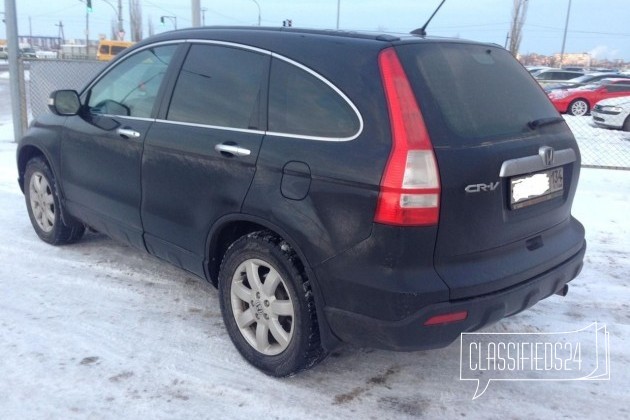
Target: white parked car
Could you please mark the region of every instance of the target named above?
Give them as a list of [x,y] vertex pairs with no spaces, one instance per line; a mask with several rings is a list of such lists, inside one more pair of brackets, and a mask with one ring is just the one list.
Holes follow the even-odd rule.
[[540,71],[536,73],[532,73],[533,77],[537,80],[540,85],[544,87],[545,85],[555,84],[579,77],[585,74],[583,71],[576,71],[553,68],[549,68]]
[[607,128],[621,129],[624,131],[630,131],[630,96],[624,96],[600,101],[596,104],[591,111],[593,121],[596,125]]
[[525,68],[529,71],[532,76],[535,76],[542,71],[545,70],[551,69],[550,67],[544,66],[525,66]]

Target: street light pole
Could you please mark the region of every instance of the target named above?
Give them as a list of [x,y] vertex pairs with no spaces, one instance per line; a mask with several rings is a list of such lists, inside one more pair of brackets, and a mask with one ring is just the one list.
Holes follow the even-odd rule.
[[[85,29],[85,48],[86,46],[85,53],[86,59],[89,58],[89,22],[90,4],[88,1],[80,0],[79,1],[86,4]],[[29,25],[30,23],[30,16],[29,18]]]
[[89,59],[90,56],[89,51],[89,11],[86,7],[86,27],[85,31],[86,47],[86,59]]
[[192,20],[192,25],[193,27],[197,27],[201,26],[200,17],[200,0],[191,0]]
[[8,56],[9,72],[11,76],[9,79],[12,116],[14,135],[14,141],[17,142],[21,139],[26,125],[26,113],[22,111],[21,103],[24,92],[24,86],[21,82],[19,56],[19,44],[18,35],[17,16],[15,0],[4,0],[5,10],[5,15],[7,44],[9,52]]
[[113,9],[117,16],[119,37],[121,34],[122,36],[120,40],[123,40],[124,38],[123,18],[122,17],[122,0],[118,0],[118,8],[117,8],[108,0],[102,0],[103,2],[107,4]]
[[261,26],[261,9],[259,4],[256,0],[252,0],[256,5],[258,9],[258,26]]
[[337,0],[337,16],[336,25],[336,29],[339,30],[340,14],[340,0]]
[[571,5],[571,0],[569,0],[566,18],[562,44],[560,56],[560,67],[562,66],[564,57],[565,50],[565,46],[567,33],[569,21]]
[[124,34],[125,34],[123,26],[122,9],[122,0],[118,0],[118,36],[120,41],[124,41]]

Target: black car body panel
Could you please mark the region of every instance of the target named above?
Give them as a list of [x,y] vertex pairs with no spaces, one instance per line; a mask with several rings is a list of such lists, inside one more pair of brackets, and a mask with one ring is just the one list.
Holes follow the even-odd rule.
[[[142,163],[142,201],[141,212],[147,246],[150,252],[198,274],[202,274],[205,244],[209,229],[222,215],[240,212],[241,206],[255,172],[255,165],[262,138],[262,134],[247,134],[226,132],[202,127],[186,127],[187,137],[181,137],[182,126],[157,121],[147,135]],[[214,147],[218,144],[235,141],[253,151],[250,156],[237,159],[226,159],[214,152]],[[185,262],[189,257],[195,260],[194,267]],[[171,200],[163,200],[164,195],[174,198]],[[176,144],[171,139],[180,139]]]
[[[545,272],[525,282],[500,291],[464,299],[458,299],[427,305],[403,318],[395,320],[388,320],[381,317],[376,318],[364,315],[359,312],[341,310],[334,308],[325,308],[330,325],[342,340],[360,345],[400,351],[437,348],[446,346],[458,339],[461,333],[478,330],[484,326],[494,323],[505,317],[516,314],[532,306],[539,301],[562,289],[564,285],[580,273],[586,248],[585,243],[580,251],[551,271]],[[468,317],[459,323],[436,325],[426,325],[426,321],[436,315],[465,311]],[[395,301],[401,301],[401,296],[396,296]]]
[[[295,249],[312,284],[324,348],[331,349],[339,340],[399,350],[445,346],[463,331],[471,331],[519,311],[563,288],[580,270],[585,248],[584,229],[570,214],[579,175],[580,157],[576,142],[565,123],[530,128],[530,121],[559,116],[539,87],[521,66],[497,46],[456,40],[325,31],[236,28],[202,28],[163,33],[139,43],[119,55],[81,94],[83,108],[77,116],[46,115],[37,119],[18,147],[19,183],[23,189],[26,161],[39,154],[44,156],[57,180],[64,210],[87,225],[216,283],[223,255],[236,239],[259,229],[272,230]],[[392,147],[393,127],[379,62],[385,49],[396,50],[424,118],[440,174],[439,223],[425,226],[395,226],[374,222]],[[572,151],[574,158],[561,164],[565,186],[559,196],[544,202],[513,210],[510,201],[510,182],[514,176],[533,175],[536,171],[501,176],[505,162],[516,159],[537,159],[544,147]],[[422,53],[445,59],[441,76],[460,85],[448,102],[479,106],[492,99],[516,101],[512,94],[520,94],[524,104],[508,107],[497,104],[483,117],[462,107],[445,111],[439,77],[430,79],[437,72],[414,62]],[[120,102],[124,107],[95,101],[111,72],[124,70],[135,56],[142,65],[161,56],[137,75],[139,81]],[[220,93],[231,84],[242,91],[231,96],[247,106],[194,105],[212,88]],[[507,98],[483,92],[484,70],[495,65],[507,74],[495,83]],[[422,326],[428,317],[465,308],[468,318],[448,325]],[[307,112],[311,100],[327,104],[322,109],[339,109],[340,118],[327,125]],[[225,67],[205,76],[212,54],[223,54]],[[457,132],[448,121],[464,112],[472,123]],[[445,71],[458,66],[447,60],[461,59],[464,66],[473,65],[469,74]],[[302,115],[294,127],[283,118],[299,107]],[[485,131],[495,118],[508,123],[496,130]],[[315,98],[299,96],[310,88],[323,92]],[[223,78],[222,86],[212,85],[214,76]],[[309,125],[312,135],[299,131]]]
[[152,122],[105,116],[96,116],[87,120],[80,117],[69,117],[63,129],[60,154],[61,175],[59,179],[63,189],[66,208],[78,218],[94,228],[112,237],[144,250],[143,229],[139,210],[142,191],[140,184],[144,136],[137,139],[124,138],[117,134],[117,130],[109,127],[124,127],[142,133],[147,132]]

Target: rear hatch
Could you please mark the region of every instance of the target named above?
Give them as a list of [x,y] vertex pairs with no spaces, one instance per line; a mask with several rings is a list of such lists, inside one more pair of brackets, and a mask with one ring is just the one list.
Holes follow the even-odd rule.
[[540,87],[523,67],[505,50],[497,46],[442,40],[425,40],[397,45],[396,49],[420,106],[434,149],[440,174],[441,192],[438,234],[433,263],[438,273],[451,289],[451,299],[457,299],[488,293],[515,285],[545,272],[562,263],[579,251],[584,243],[582,226],[571,217],[571,206],[578,179],[580,162],[579,149],[571,132]]

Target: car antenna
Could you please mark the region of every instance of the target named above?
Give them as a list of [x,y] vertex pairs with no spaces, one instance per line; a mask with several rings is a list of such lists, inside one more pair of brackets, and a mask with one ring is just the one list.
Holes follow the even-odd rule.
[[428,25],[439,10],[442,6],[446,0],[443,0],[427,21],[422,27],[411,31],[411,34],[423,36],[427,36],[426,29]]

